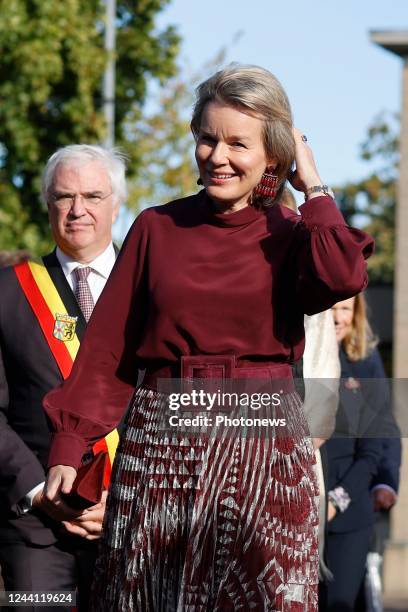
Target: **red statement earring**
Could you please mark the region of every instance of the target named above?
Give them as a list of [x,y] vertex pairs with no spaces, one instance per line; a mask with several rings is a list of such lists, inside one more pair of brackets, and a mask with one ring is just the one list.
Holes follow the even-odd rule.
[[254,191],[254,195],[258,195],[264,197],[274,198],[276,196],[277,190],[278,176],[272,173],[264,172],[261,178],[261,180],[255,188]]

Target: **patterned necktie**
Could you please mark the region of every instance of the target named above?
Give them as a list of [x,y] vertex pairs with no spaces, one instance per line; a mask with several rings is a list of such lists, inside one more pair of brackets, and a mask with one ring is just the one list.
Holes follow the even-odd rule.
[[88,283],[87,278],[92,269],[91,267],[77,267],[74,271],[76,277],[76,281],[75,296],[87,323],[91,315],[94,307],[94,302],[92,294]]

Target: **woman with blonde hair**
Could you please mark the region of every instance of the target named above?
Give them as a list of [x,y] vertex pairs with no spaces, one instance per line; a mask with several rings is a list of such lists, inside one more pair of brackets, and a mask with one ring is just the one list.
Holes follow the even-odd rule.
[[341,340],[341,347],[350,362],[356,362],[364,359],[373,354],[378,341],[371,328],[367,315],[367,309],[366,302],[363,292],[349,299],[335,304],[332,308],[335,324],[337,338]]
[[[191,123],[202,190],[198,194],[142,211],[129,233],[107,287],[95,309],[69,381],[48,396],[44,405],[56,430],[51,456],[47,494],[50,502],[58,505],[61,492],[69,492],[82,456],[91,441],[113,428],[133,392],[131,405],[115,463],[95,587],[95,609],[138,611],[304,610],[317,611],[318,571],[316,486],[313,469],[314,455],[298,396],[293,386],[291,364],[300,358],[304,344],[303,318],[361,290],[367,282],[365,258],[372,253],[372,240],[365,233],[347,226],[320,177],[305,136],[293,127],[289,102],[277,78],[260,67],[231,65],[200,84]],[[287,421],[282,435],[245,428],[218,431],[211,421],[204,430],[164,428],[170,398],[160,390],[159,380],[182,379],[187,386],[203,377],[210,386],[219,379],[231,389],[256,381],[281,395],[278,408],[269,407],[269,416],[280,413]],[[289,173],[292,185],[306,194],[300,217],[278,203]],[[146,369],[145,381],[135,390],[137,369]],[[296,172],[290,171],[296,159]]]
[[[376,347],[377,341],[368,320],[364,295],[360,293],[354,297],[338,302],[332,307],[341,366],[340,401],[336,419],[335,433],[325,445],[328,461],[328,533],[326,540],[326,552],[329,567],[333,575],[333,580],[328,580],[321,590],[320,610],[329,612],[363,610],[365,606],[361,603],[367,555],[374,525],[374,507],[371,491],[375,484],[388,487],[387,483],[376,480],[382,461],[389,459],[383,453],[392,439],[397,446],[395,453],[399,454],[399,432],[392,415],[388,388],[380,355]],[[397,475],[392,482],[394,488],[398,485],[398,466]]]

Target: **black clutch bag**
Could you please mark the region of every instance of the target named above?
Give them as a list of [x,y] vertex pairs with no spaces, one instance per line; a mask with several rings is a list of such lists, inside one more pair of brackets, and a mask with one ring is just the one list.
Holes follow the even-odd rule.
[[63,495],[64,501],[71,507],[78,510],[83,510],[100,502],[102,497],[104,476],[105,469],[108,457],[106,452],[98,452],[90,461],[79,467],[71,492]]

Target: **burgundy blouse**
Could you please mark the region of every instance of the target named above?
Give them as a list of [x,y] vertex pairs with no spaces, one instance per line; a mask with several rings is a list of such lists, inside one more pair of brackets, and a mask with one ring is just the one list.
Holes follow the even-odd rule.
[[176,363],[181,355],[232,354],[246,360],[292,362],[300,358],[304,347],[303,315],[325,310],[338,301],[356,294],[367,286],[366,259],[373,252],[373,240],[362,231],[348,227],[332,199],[325,196],[313,198],[300,207],[301,217],[282,205],[275,205],[265,213],[249,206],[230,214],[217,213],[204,190],[196,195],[146,210],[139,215],[129,233],[104,291],[95,308],[69,379],[45,396],[44,407],[55,429],[49,463],[77,466],[89,444],[115,427],[123,414],[137,380],[138,368]]

